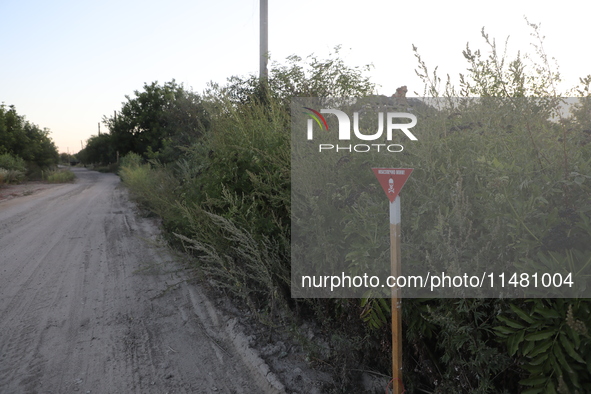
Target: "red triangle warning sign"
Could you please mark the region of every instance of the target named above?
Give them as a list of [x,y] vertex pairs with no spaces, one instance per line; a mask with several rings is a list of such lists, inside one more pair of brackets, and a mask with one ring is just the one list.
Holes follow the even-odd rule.
[[408,168],[371,168],[380,183],[390,202],[394,202],[400,191],[413,170]]

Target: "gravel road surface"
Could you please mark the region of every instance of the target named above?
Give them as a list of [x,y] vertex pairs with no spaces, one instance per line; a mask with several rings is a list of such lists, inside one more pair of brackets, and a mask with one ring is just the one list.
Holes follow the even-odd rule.
[[247,358],[236,349],[228,332],[210,311],[211,305],[199,289],[185,284],[164,291],[182,278],[172,270],[171,256],[166,249],[157,245],[158,228],[151,220],[139,216],[116,175],[73,168],[78,178],[76,183],[55,186],[32,194],[0,202],[0,393],[143,393],[255,393],[276,392],[254,372]]

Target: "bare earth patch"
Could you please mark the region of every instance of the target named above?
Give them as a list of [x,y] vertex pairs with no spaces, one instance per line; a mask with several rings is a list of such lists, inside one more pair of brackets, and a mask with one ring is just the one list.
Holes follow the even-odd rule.
[[13,198],[27,196],[42,191],[60,186],[60,184],[52,184],[44,182],[38,181],[32,181],[14,185],[0,185],[0,201],[3,201],[13,199]]
[[[152,220],[139,216],[116,175],[76,169],[77,180],[74,184],[23,186],[2,191],[12,199],[0,201],[0,393],[23,393],[162,394],[224,393],[247,394],[254,393],[279,394],[283,387],[271,381],[254,367],[257,359],[240,350],[232,332],[223,325],[225,321],[210,314],[197,315],[195,311],[208,301],[194,287],[168,287],[183,279],[184,270],[173,269],[174,257],[158,243],[159,232]],[[35,194],[15,198],[25,192]]]

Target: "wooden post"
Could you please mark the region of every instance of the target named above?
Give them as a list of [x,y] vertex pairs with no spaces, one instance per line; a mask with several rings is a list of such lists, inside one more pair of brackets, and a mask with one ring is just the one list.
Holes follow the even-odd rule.
[[[380,183],[390,202],[389,208],[390,228],[390,240],[391,274],[397,281],[401,274],[401,206],[399,193],[413,170],[409,168],[371,168]],[[394,394],[401,394],[404,390],[402,375],[402,323],[401,290],[397,285],[391,288],[392,341],[392,385]]]
[[[401,394],[403,386],[402,373],[402,325],[401,318],[402,312],[401,307],[400,288],[396,286],[391,289],[392,343],[392,374],[393,378],[392,385],[393,389],[392,394]],[[400,246],[401,240],[401,229],[400,224],[401,220],[400,199],[398,195],[393,202],[390,202],[390,236],[391,275],[397,278],[401,275],[401,250]]]

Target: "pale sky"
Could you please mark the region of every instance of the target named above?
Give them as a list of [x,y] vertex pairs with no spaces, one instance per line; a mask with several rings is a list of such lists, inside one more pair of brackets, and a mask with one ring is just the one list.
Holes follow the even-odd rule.
[[[102,117],[120,109],[125,96],[142,89],[144,83],[176,81],[200,94],[209,81],[223,83],[232,75],[257,74],[259,65],[259,0],[143,0],[91,1],[77,0],[0,0],[0,102],[15,105],[18,112],[32,122],[51,130],[51,136],[61,152],[76,153],[85,140],[95,133]],[[591,73],[591,55],[586,46],[589,36],[589,18],[580,2],[558,2],[549,7],[538,1],[500,0],[493,2],[458,1],[390,1],[386,0],[352,1],[301,0],[297,2],[269,0],[269,48],[271,59],[282,62],[288,56],[294,54],[304,57],[313,53],[323,59],[337,45],[342,45],[342,54],[349,66],[373,65],[371,80],[380,86],[377,93],[391,95],[400,85],[407,85],[410,92],[422,93],[423,87],[414,70],[417,66],[411,44],[418,46],[421,55],[431,69],[439,65],[439,75],[451,74],[454,78],[467,67],[462,52],[468,41],[472,49],[487,49],[479,33],[483,26],[501,49],[508,35],[510,58],[518,51],[534,53],[524,15],[533,23],[541,23],[547,55],[557,58],[563,81],[563,92],[577,84],[579,78]]]

